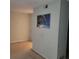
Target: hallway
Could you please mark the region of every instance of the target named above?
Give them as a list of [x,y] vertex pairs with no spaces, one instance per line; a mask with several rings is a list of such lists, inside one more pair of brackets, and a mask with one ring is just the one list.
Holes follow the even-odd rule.
[[11,43],[11,59],[45,59],[41,57],[34,52],[33,52],[31,48],[32,48],[32,42],[22,42],[18,43]]

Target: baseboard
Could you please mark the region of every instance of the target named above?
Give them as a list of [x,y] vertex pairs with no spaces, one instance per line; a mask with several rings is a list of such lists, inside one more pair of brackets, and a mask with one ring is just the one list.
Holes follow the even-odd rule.
[[33,49],[31,49],[32,51],[44,59],[47,59],[41,55],[36,51]]
[[15,43],[26,42],[28,40],[23,40],[19,41],[12,41],[9,43]]

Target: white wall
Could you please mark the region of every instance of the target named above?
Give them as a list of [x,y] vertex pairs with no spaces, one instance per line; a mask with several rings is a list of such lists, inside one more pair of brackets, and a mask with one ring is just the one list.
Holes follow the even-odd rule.
[[16,12],[11,12],[11,26],[10,24],[11,30],[11,42],[16,42],[25,41],[30,39],[30,32],[31,22],[30,24],[31,20],[31,15],[29,14],[20,13]]
[[[57,59],[57,54],[58,42],[58,38],[59,24],[59,19],[60,15],[59,17],[60,13],[60,0],[53,0],[55,1],[48,4],[50,6],[46,9],[44,9],[43,6],[41,6],[37,8],[34,9],[34,12],[32,22],[32,36],[33,46],[33,50],[34,50],[41,55],[47,59]],[[52,14],[51,15],[50,29],[39,29],[36,27],[37,23],[37,15],[47,14],[48,13]]]

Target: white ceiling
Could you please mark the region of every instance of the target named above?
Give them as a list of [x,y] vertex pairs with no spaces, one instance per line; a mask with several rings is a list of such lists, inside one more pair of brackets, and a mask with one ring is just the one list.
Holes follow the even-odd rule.
[[11,2],[11,11],[21,12],[28,13],[33,13],[33,8],[34,8],[42,4],[44,4],[52,1],[54,0],[11,0],[10,4]]

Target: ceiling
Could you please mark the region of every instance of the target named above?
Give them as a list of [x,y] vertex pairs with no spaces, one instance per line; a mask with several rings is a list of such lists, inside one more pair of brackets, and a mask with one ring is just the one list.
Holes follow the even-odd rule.
[[13,11],[25,13],[33,13],[33,8],[34,8],[41,5],[41,4],[45,4],[54,0],[12,0],[10,1],[11,5],[11,11]]

